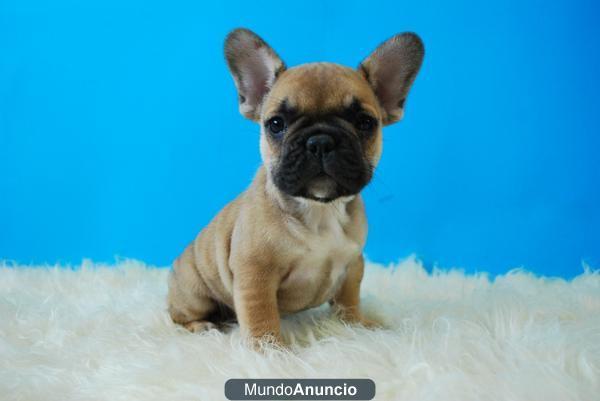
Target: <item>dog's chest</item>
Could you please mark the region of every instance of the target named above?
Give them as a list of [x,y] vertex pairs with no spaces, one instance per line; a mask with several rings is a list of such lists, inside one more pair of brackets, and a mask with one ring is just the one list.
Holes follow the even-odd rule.
[[305,224],[301,227],[292,226],[290,230],[296,230],[297,237],[302,239],[294,253],[294,261],[280,287],[279,298],[280,306],[282,310],[291,312],[317,306],[331,299],[343,281],[349,264],[361,254],[361,248],[358,239],[351,237],[347,232],[347,225],[351,223],[348,216],[337,208],[318,210],[312,215],[305,216]]

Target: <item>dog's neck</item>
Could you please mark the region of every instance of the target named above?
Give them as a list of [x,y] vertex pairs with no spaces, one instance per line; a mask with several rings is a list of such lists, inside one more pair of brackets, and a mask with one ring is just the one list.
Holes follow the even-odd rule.
[[344,225],[349,222],[350,218],[348,211],[348,205],[356,199],[355,195],[343,197],[337,199],[326,203],[304,198],[287,195],[277,188],[264,165],[259,173],[264,175],[264,189],[268,199],[284,213],[292,218],[297,219],[311,231],[319,231],[327,225],[334,223]]

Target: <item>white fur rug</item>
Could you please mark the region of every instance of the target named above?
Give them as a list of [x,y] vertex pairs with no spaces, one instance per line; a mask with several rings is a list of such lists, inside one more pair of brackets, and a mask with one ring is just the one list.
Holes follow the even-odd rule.
[[84,263],[81,269],[0,266],[0,400],[64,401],[73,400],[224,400],[223,384],[228,378],[297,377],[372,378],[377,384],[376,400],[522,400],[533,401],[600,400],[600,273],[588,271],[571,281],[542,278],[517,270],[490,281],[485,275],[469,276],[458,271],[427,273],[413,257],[392,268],[369,264],[363,287],[363,301],[366,314],[383,322],[388,328],[375,331],[345,325],[331,318],[327,306],[284,319],[284,336],[292,343],[291,352],[272,351],[264,355],[244,348],[237,327],[225,334],[215,331],[193,335],[171,323],[165,309],[167,269],[150,268],[137,261],[123,261],[114,266]]

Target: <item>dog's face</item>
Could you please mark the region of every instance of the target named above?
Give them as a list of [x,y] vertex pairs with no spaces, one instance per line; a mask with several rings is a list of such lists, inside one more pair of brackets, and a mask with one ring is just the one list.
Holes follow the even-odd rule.
[[329,201],[339,197],[357,194],[369,182],[381,152],[381,113],[374,95],[365,79],[351,69],[330,63],[316,63],[293,68],[282,72],[265,99],[261,111],[262,134],[261,139],[261,152],[265,163],[277,187],[286,194],[322,201]]
[[225,53],[239,93],[240,110],[243,115],[261,124],[261,156],[271,178],[279,190],[289,195],[325,202],[359,193],[370,180],[382,152],[382,126],[398,121],[402,117],[405,99],[421,64],[423,56],[423,45],[415,34],[398,35],[385,42],[360,64],[357,70],[331,63],[311,63],[288,69],[272,49],[254,33],[244,29],[232,31],[226,40]]

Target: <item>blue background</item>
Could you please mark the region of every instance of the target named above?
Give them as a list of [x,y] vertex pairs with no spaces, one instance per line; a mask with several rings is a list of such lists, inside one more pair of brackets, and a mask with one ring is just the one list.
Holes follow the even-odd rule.
[[138,258],[161,266],[169,263],[225,203],[247,187],[259,163],[257,126],[238,115],[234,85],[223,62],[222,41],[228,30],[238,26],[250,27],[266,39],[290,66],[321,59],[354,66],[381,41],[397,32],[411,30],[420,33],[428,49],[424,66],[408,99],[405,120],[385,130],[385,151],[377,175],[365,194],[370,222],[370,235],[366,251],[370,259],[387,263],[416,252],[427,264],[499,273],[520,265],[542,274],[570,277],[582,271],[582,261],[600,267],[600,123],[598,119],[600,84],[600,8],[591,1],[396,1],[264,2],[136,1],[109,0],[65,1],[0,0],[0,257],[27,263],[78,263],[83,257],[111,261],[115,255]]

